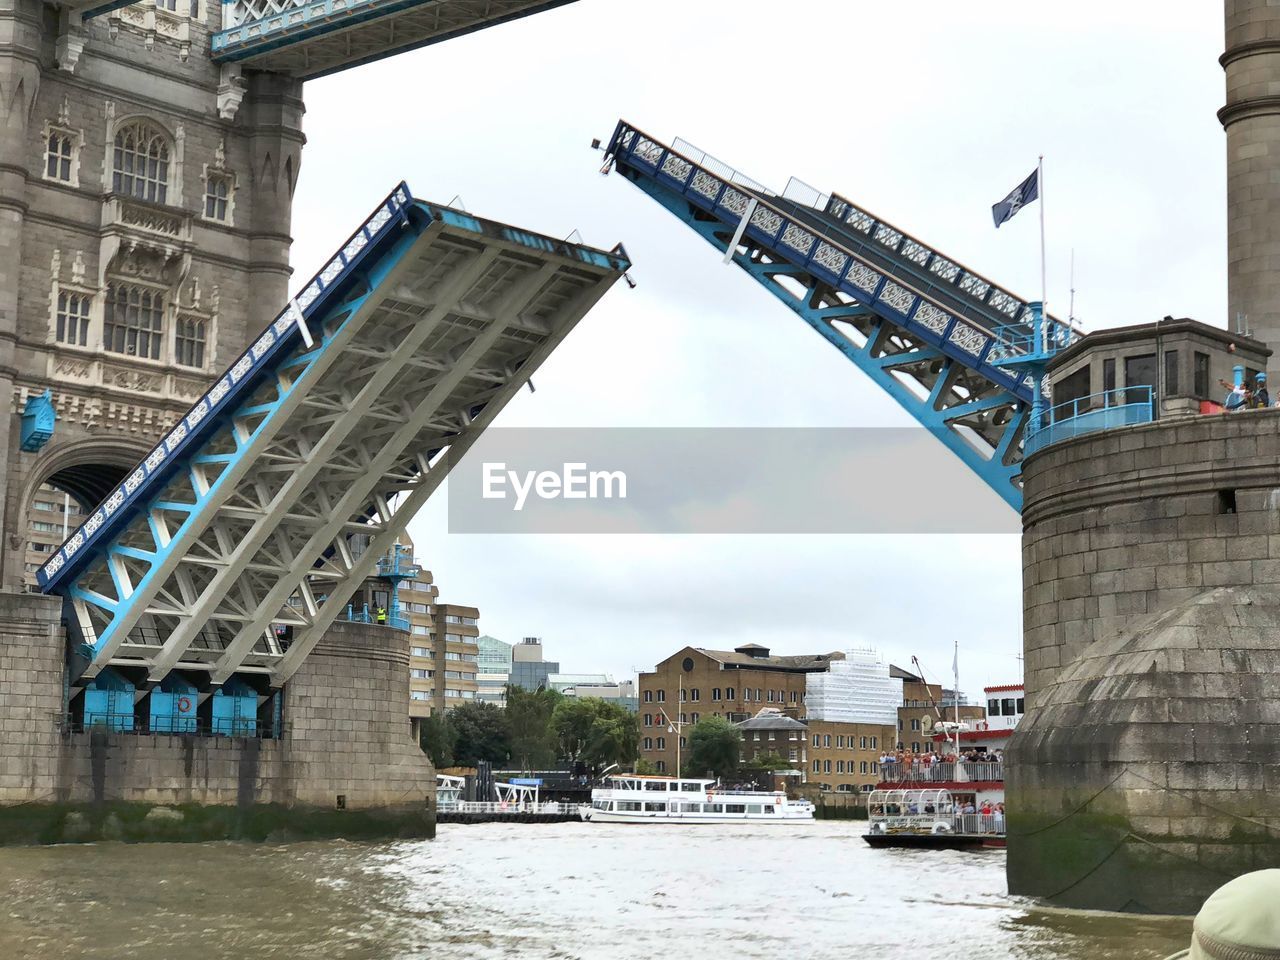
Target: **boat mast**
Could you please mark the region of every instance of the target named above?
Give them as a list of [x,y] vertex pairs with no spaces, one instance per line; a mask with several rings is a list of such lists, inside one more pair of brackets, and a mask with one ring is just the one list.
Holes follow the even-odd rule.
[[955,751],[958,762],[960,752],[960,732],[959,699],[958,666],[958,637],[954,642],[955,644],[953,662],[953,697],[955,717]]

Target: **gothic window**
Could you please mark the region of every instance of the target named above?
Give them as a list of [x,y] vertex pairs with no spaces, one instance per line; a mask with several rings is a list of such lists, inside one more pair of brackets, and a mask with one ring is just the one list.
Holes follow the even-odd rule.
[[49,135],[46,147],[46,165],[45,174],[47,178],[68,183],[72,182],[73,138],[65,132],[53,131]]
[[169,175],[170,153],[168,138],[155,127],[142,119],[124,125],[115,133],[113,155],[113,192],[158,203],[166,203]]
[[79,346],[87,346],[90,301],[90,297],[83,294],[63,292],[58,292],[58,300],[55,325],[56,340],[61,343]]
[[205,218],[225,223],[229,221],[229,208],[228,203],[231,190],[230,178],[225,175],[209,173],[206,183],[205,206]]
[[106,351],[150,359],[160,359],[163,334],[164,299],[161,293],[143,288],[117,283],[108,287],[104,323],[104,347]]
[[206,340],[206,329],[204,320],[190,317],[179,317],[177,324],[175,344],[175,359],[177,364],[190,367],[203,368]]

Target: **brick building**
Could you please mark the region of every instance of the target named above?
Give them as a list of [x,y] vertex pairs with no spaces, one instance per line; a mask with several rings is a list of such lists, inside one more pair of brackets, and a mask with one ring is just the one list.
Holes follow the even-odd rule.
[[659,771],[676,772],[676,733],[668,728],[667,720],[693,724],[703,716],[722,716],[736,723],[749,719],[763,707],[772,706],[793,719],[804,718],[807,675],[825,670],[832,659],[843,659],[843,652],[794,656],[771,656],[768,648],[750,643],[728,652],[686,647],[657,664],[654,671],[639,673],[639,711],[641,723],[641,758],[653,762]]

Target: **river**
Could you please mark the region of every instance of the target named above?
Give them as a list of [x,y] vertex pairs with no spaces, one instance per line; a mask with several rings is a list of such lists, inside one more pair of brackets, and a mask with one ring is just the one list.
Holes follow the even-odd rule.
[[7,960],[248,960],[261,956],[297,960],[407,960],[430,957],[471,960],[506,957],[602,960],[841,958],[1084,960],[1161,958],[1187,945],[1190,921],[1051,913],[1005,895],[1004,852],[873,851],[864,844],[855,821],[790,826],[693,828],[587,824],[442,826],[437,841],[368,845],[338,842],[261,846],[228,843],[72,846],[0,849],[0,958]]

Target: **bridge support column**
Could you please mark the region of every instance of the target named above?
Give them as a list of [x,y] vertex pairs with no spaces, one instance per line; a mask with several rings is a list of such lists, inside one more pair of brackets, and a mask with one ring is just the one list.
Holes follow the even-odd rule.
[[291,270],[289,265],[292,196],[296,187],[305,137],[301,130],[304,108],[300,81],[279,75],[252,71],[244,75],[248,90],[239,117],[247,123],[252,171],[252,222],[249,228],[248,303],[247,330],[254,331],[269,324],[286,301]]
[[[0,28],[5,33],[7,49],[0,55],[0,458],[0,532],[12,529],[6,521],[20,506],[8,478],[8,464],[16,447],[10,444],[17,427],[14,405],[15,383],[19,375],[18,339],[20,326],[18,309],[25,221],[28,209],[27,181],[32,135],[30,124],[40,82],[39,56],[40,44],[39,5],[18,3],[0,11]],[[20,589],[24,572],[23,544],[6,537],[0,548],[0,589]]]
[[1226,71],[1226,104],[1217,114],[1226,131],[1228,186],[1228,329],[1249,332],[1272,347],[1280,346],[1280,245],[1280,182],[1273,176],[1280,165],[1280,8],[1267,0],[1226,0],[1226,51],[1220,60]]
[[1274,792],[1280,784],[1280,709],[1274,697],[1280,671],[1280,410],[1176,419],[1095,434],[1050,445],[1024,461],[1024,644],[1028,711],[1006,750],[1009,892],[1041,897],[1061,906],[1178,914],[1194,913],[1209,894],[1233,875],[1280,864],[1280,837],[1274,827]]
[[411,736],[408,712],[408,640],[404,633],[377,625],[338,624],[328,632],[285,688],[284,732],[279,739],[145,733],[139,718],[137,732],[69,728],[65,724],[64,675],[65,649],[60,598],[26,593],[0,593],[0,763],[0,844],[104,839],[165,840],[255,839],[301,837],[418,837],[434,835],[434,769]]

